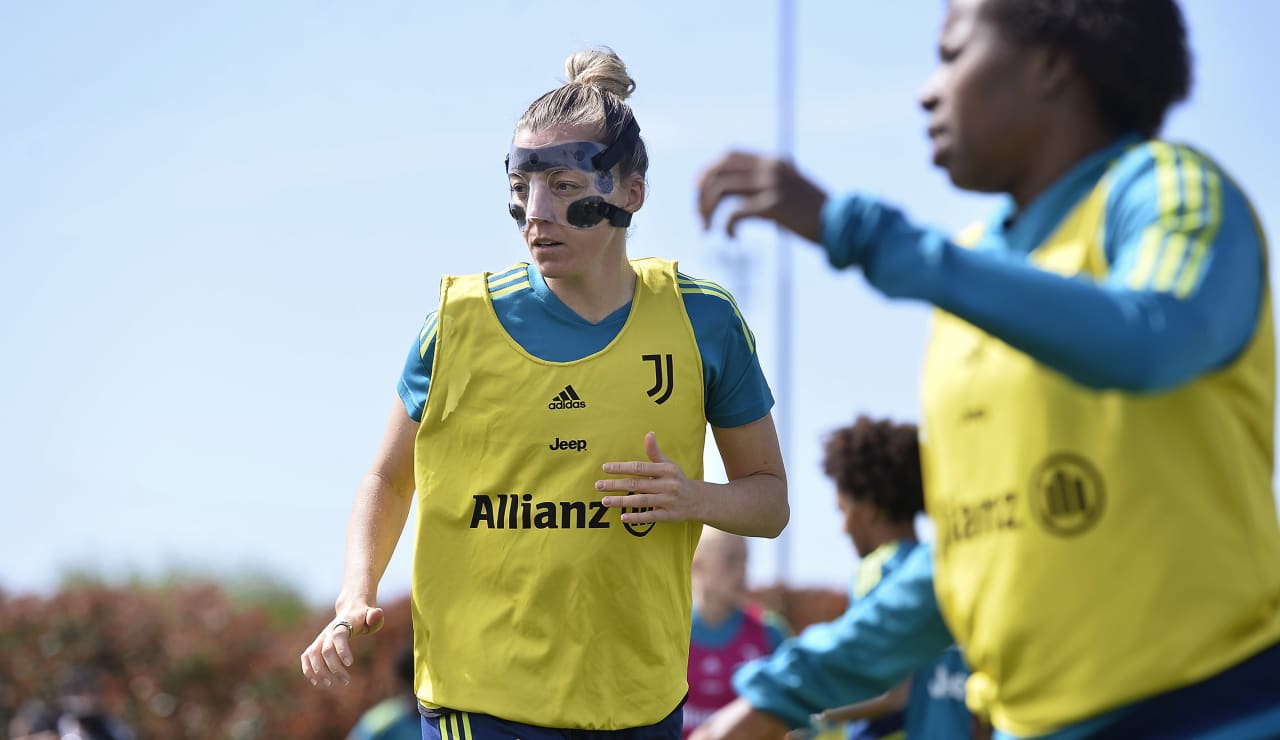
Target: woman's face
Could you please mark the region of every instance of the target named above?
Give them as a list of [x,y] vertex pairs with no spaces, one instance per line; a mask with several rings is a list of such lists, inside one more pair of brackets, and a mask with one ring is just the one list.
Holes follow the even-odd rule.
[[508,172],[511,212],[516,219],[535,265],[545,278],[571,278],[590,274],[596,266],[625,258],[625,229],[611,224],[607,218],[584,225],[599,217],[594,202],[598,199],[630,212],[638,210],[644,200],[643,179],[639,174],[620,179],[616,165],[611,172],[594,171],[590,158],[605,148],[593,139],[595,132],[585,127],[554,127],[540,131],[518,130],[513,140]]
[[734,606],[746,597],[746,589],[748,551],[745,539],[730,535],[704,535],[704,541],[699,544],[692,563],[692,575],[703,598],[721,606]]
[[856,551],[860,557],[864,557],[875,549],[871,530],[875,517],[875,510],[873,505],[866,501],[857,500],[850,492],[838,488],[837,495],[837,504],[843,518],[843,530],[849,537]]
[[939,41],[939,62],[921,94],[921,104],[928,113],[928,134],[933,144],[933,163],[945,169],[956,187],[985,192],[1009,192],[1036,150],[1040,129],[1041,102],[1034,86],[1035,65],[1041,57],[1037,50],[1010,41],[982,9],[987,0],[951,0]]

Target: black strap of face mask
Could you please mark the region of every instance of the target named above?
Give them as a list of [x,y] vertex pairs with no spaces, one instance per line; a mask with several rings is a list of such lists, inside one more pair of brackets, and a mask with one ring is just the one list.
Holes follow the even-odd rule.
[[568,207],[566,214],[569,225],[578,228],[590,228],[603,221],[607,221],[611,226],[624,228],[630,225],[633,213],[607,202],[601,196],[591,196],[571,203]]
[[618,206],[604,202],[598,208],[609,224],[614,227],[626,228],[630,226],[633,214]]
[[591,158],[594,170],[608,172],[630,151],[634,148],[635,143],[639,140],[640,130],[637,122],[633,117],[615,141],[603,151]]

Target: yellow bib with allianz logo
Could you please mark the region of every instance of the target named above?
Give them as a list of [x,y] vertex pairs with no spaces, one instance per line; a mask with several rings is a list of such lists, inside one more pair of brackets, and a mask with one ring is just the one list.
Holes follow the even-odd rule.
[[[1131,702],[1205,679],[1280,640],[1280,535],[1272,489],[1275,352],[1269,296],[1265,295],[1254,337],[1231,364],[1168,392],[1142,394],[1088,389],[954,316],[937,311],[924,371],[922,448],[927,510],[937,526],[935,585],[942,613],[973,670],[968,686],[969,706],[990,715],[996,727],[1019,736],[1041,735]],[[1029,259],[1043,270],[1100,281],[1109,270],[1100,240],[1108,182],[1106,177]]]
[[613,730],[654,724],[673,711],[685,695],[691,607],[690,566],[701,523],[624,524],[617,510],[606,510],[594,485],[607,461],[646,460],[644,434],[655,431],[662,450],[691,479],[701,479],[706,425],[702,365],[695,337],[678,288],[675,263],[651,258],[631,261],[638,280],[628,319],[613,341],[599,352],[572,362],[550,362],[530,355],[501,327],[486,286],[487,274],[442,279],[434,367],[414,453],[418,511],[413,594],[417,695],[423,703],[549,727]]

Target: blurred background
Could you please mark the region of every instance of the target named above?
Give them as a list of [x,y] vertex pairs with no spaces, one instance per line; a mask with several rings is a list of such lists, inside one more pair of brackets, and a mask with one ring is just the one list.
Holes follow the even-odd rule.
[[[395,397],[400,368],[426,314],[435,308],[439,275],[500,269],[527,256],[508,216],[501,165],[516,119],[536,96],[561,84],[564,58],[581,46],[606,44],[618,51],[639,86],[631,101],[650,151],[649,199],[632,227],[629,253],[680,258],[682,271],[727,285],[743,305],[777,398],[791,483],[792,521],[783,539],[752,542],[751,581],[799,626],[841,608],[834,600],[805,611],[789,594],[841,594],[855,562],[820,465],[822,436],[862,413],[913,420],[927,311],[878,298],[855,273],[831,273],[817,250],[760,226],[744,227],[735,242],[699,228],[692,200],[697,172],[729,147],[792,152],[802,169],[833,190],[857,187],[884,194],[935,225],[958,229],[991,208],[990,200],[956,193],[930,165],[916,94],[932,67],[944,2],[797,1],[791,36],[776,0],[692,3],[377,2],[169,3],[0,3],[0,417],[0,723],[32,695],[53,699],[68,667],[89,664],[109,673],[103,688],[146,736],[339,737],[363,705],[396,689],[389,666],[406,630],[411,538],[405,537],[382,583],[382,599],[397,615],[379,647],[366,640],[367,675],[338,701],[302,683],[296,656],[328,617],[339,586],[347,512]],[[1167,137],[1192,142],[1217,158],[1251,195],[1265,226],[1280,224],[1273,29],[1280,24],[1280,6],[1246,0],[1184,0],[1196,62],[1196,90],[1168,122]],[[266,705],[321,724],[279,726]],[[708,477],[723,476],[712,448]]]

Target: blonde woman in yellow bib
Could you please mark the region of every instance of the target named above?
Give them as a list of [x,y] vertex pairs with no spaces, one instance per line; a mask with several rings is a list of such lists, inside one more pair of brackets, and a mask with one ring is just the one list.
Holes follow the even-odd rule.
[[1199,149],[1157,139],[1166,111],[1189,92],[1191,64],[1181,10],[1170,0],[951,0],[938,45],[939,63],[921,96],[935,161],[959,188],[1006,195],[997,211],[957,238],[912,223],[899,209],[865,193],[830,197],[784,162],[737,152],[712,165],[702,180],[702,212],[707,221],[724,195],[744,196],[728,219],[766,217],[823,246],[836,268],[856,267],[885,295],[924,301],[937,308],[924,372],[922,446],[926,509],[938,531],[931,558],[923,547],[829,630],[784,643],[769,661],[746,665],[734,678],[742,702],[712,722],[700,740],[775,736],[828,704],[878,696],[954,638],[972,669],[966,688],[968,706],[990,717],[999,738],[1280,738],[1280,532],[1272,489],[1275,397],[1275,353],[1265,239],[1242,189]]
[[[412,346],[381,450],[356,497],[348,535],[345,575],[334,620],[301,656],[303,673],[314,685],[346,684],[353,662],[348,639],[378,630],[377,584],[401,532],[416,488],[415,561],[412,592],[417,694],[426,738],[548,738],[603,732],[620,739],[680,738],[690,627],[690,563],[703,523],[741,535],[774,537],[789,519],[784,469],[770,412],[772,399],[756,358],[753,334],[723,287],[681,274],[671,260],[627,258],[627,227],[644,202],[647,153],[627,97],[635,87],[621,60],[609,50],[586,50],[569,57],[567,84],[536,99],[518,123],[505,168],[511,195],[508,207],[531,259],[501,271],[442,278],[439,303]],[[710,422],[730,482],[720,485],[701,481],[705,430]]]

